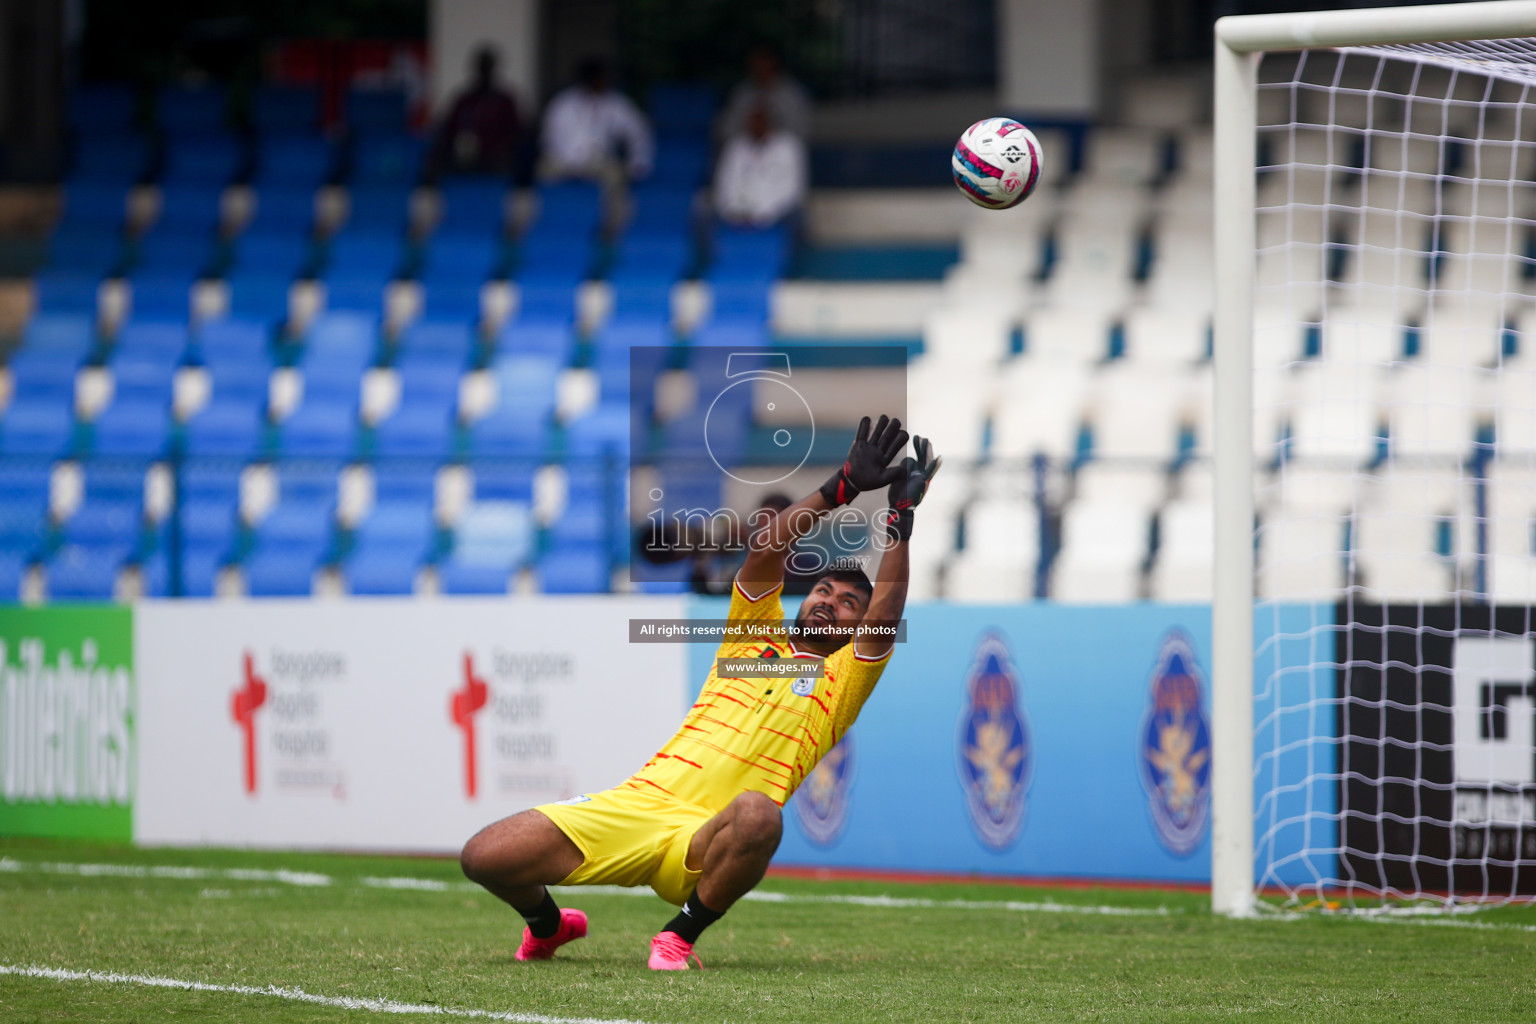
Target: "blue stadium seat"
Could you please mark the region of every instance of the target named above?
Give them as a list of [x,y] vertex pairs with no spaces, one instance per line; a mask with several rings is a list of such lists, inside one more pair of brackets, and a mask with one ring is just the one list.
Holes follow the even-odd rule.
[[0,548],[0,601],[13,602],[20,597],[20,585],[29,563],[29,555],[13,548]]
[[230,134],[212,134],[171,139],[166,145],[160,182],[165,194],[169,197],[179,188],[190,186],[206,187],[227,185],[242,174],[248,161],[246,147],[240,139]]
[[186,352],[190,337],[185,320],[152,318],[136,316],[120,326],[113,352],[114,361],[126,357],[133,359],[153,359],[161,362],[170,361],[172,365]]
[[281,452],[290,457],[343,458],[353,454],[357,419],[357,404],[306,395],[301,406],[282,423],[280,431]]
[[516,279],[523,288],[574,288],[591,276],[597,256],[593,237],[583,233],[539,228],[520,239]]
[[373,89],[355,88],[348,91],[346,103],[346,121],[349,129],[357,133],[380,134],[403,134],[408,130],[407,117],[407,100],[404,91],[396,88],[381,88]]
[[[44,460],[25,460],[0,466],[0,553],[16,556],[22,563],[18,569],[17,582],[27,559],[31,558],[45,538],[48,525],[49,484],[51,472]],[[16,597],[15,589],[6,589],[12,567],[8,562],[0,569],[0,601]]]
[[328,312],[315,317],[310,324],[307,336],[305,357],[307,361],[318,356],[341,358],[357,361],[362,365],[372,361],[378,346],[379,321],[377,316],[354,312]]
[[71,89],[68,101],[68,125],[77,135],[85,137],[127,133],[133,131],[137,104],[137,99],[132,85],[125,82],[76,83]]
[[217,551],[219,555],[226,554],[234,544],[239,529],[236,498],[232,496],[224,500],[189,497],[181,502],[176,513],[180,518],[179,528],[184,546]]
[[655,130],[663,135],[708,136],[716,114],[718,99],[714,90],[706,85],[682,83],[664,83],[653,86],[648,94],[647,110]]
[[305,549],[257,547],[242,564],[248,595],[255,597],[307,597],[312,593],[313,576],[319,565],[320,557],[318,553]]
[[422,318],[436,321],[459,321],[478,324],[482,316],[481,292],[483,281],[474,279],[443,280],[434,272],[433,276],[421,280],[423,295]]
[[351,180],[355,206],[355,195],[360,187],[386,186],[399,190],[413,187],[420,177],[425,150],[423,141],[411,135],[387,134],[365,134],[354,141],[351,156]]
[[519,316],[500,331],[496,340],[496,350],[499,354],[516,355],[537,355],[554,359],[561,366],[569,364],[575,345],[575,335],[570,315],[563,319],[551,318],[547,320],[523,315],[525,311],[520,307]]
[[188,543],[181,548],[179,560],[180,590],[176,590],[173,584],[170,551],[165,548],[156,551],[142,564],[147,595],[156,598],[175,596],[198,598],[214,597],[217,576],[221,567],[227,563],[227,550]]
[[71,182],[63,192],[64,210],[54,229],[55,235],[84,234],[100,235],[121,232],[124,228],[127,210],[128,188],[119,183]]
[[538,464],[533,461],[521,461],[486,460],[476,463],[473,467],[475,497],[477,501],[503,501],[531,503],[533,496],[533,478]]
[[270,369],[270,349],[271,327],[268,322],[229,315],[204,322],[198,329],[196,345],[201,361],[210,367],[245,366],[257,367],[264,372]]
[[116,233],[102,232],[98,233],[84,233],[56,234],[48,240],[48,266],[52,271],[85,275],[99,279],[117,270],[123,262],[123,246],[121,238]]
[[710,145],[707,136],[697,138],[663,137],[658,140],[651,180],[658,186],[695,187],[703,183],[710,163]]
[[710,321],[715,324],[743,324],[749,326],[761,326],[767,324],[770,318],[771,285],[767,282],[716,282],[711,287],[712,295]]
[[134,277],[140,281],[152,278],[179,278],[189,281],[196,279],[212,263],[217,239],[212,232],[178,232],[167,229],[150,233],[139,239],[135,247]]
[[57,601],[106,601],[112,599],[117,574],[131,553],[131,546],[116,544],[99,545],[65,544],[58,549],[45,567],[45,586],[51,599]]
[[99,455],[159,456],[166,451],[171,439],[170,409],[168,404],[145,399],[117,398],[97,417],[92,426],[92,450]]
[[407,403],[403,401],[401,407],[374,429],[374,453],[381,458],[442,458],[450,452],[455,422],[451,407],[424,403]]
[[472,281],[476,286],[501,271],[505,262],[504,246],[499,238],[483,232],[478,235],[460,234],[445,234],[441,230],[428,245],[425,255],[425,265],[420,276],[424,284],[429,290],[435,285],[457,281]]
[[378,501],[372,512],[358,527],[347,566],[348,585],[351,593],[372,595],[407,594],[412,591],[416,573],[429,552],[436,529],[430,501],[394,501]]
[[236,265],[245,271],[271,275],[287,282],[296,278],[313,262],[310,242],[304,233],[296,231],[254,234],[247,232],[239,241],[235,249]]
[[556,380],[561,366],[556,360],[541,355],[500,355],[492,368],[498,387],[498,399],[494,408],[475,424],[472,434],[475,451],[481,454],[526,455],[536,454],[543,448],[552,419],[556,397]]
[[70,187],[85,183],[109,184],[124,187],[135,184],[142,180],[149,166],[151,149],[147,140],[137,135],[92,133],[79,135],[75,140],[69,182]]
[[632,282],[636,285],[669,285],[680,278],[693,260],[692,243],[682,235],[639,235],[631,234],[620,247],[617,261],[608,276],[615,287]]
[[534,325],[553,326],[568,333],[574,323],[577,290],[575,280],[557,284],[548,284],[520,282],[514,325],[520,327]]
[[269,274],[255,269],[249,271],[241,270],[230,275],[226,282],[229,295],[229,313],[232,317],[275,325],[287,320],[289,305],[289,296],[292,280],[286,276]]
[[167,86],[159,92],[156,114],[157,123],[161,129],[173,134],[206,134],[220,131],[224,127],[226,110],[226,97],[222,87],[216,84],[198,87]]
[[45,272],[36,276],[33,281],[36,309],[40,313],[64,313],[88,315],[94,320],[96,316],[98,295],[101,279],[99,275],[67,272]]
[[757,229],[717,226],[712,241],[712,260],[706,276],[712,280],[763,280],[782,276],[789,254],[789,234],[783,227]]
[[23,332],[22,351],[66,353],[83,357],[91,348],[95,341],[94,317],[80,314],[38,313],[31,318]]
[[539,213],[532,229],[551,235],[561,233],[589,235],[597,229],[602,217],[602,201],[599,186],[584,182],[564,182],[544,185],[539,188]]
[[223,394],[216,378],[214,396],[185,426],[185,454],[192,456],[221,456],[240,459],[250,458],[258,452],[266,426],[265,409],[265,396],[252,396],[240,393]]
[[688,235],[691,230],[695,192],[694,188],[648,182],[633,192],[634,214],[627,228],[631,235],[659,234]]
[[595,457],[610,453],[617,461],[626,462],[630,448],[631,412],[628,406],[605,402],[582,417],[567,425],[565,433],[565,454],[572,457]]
[[293,189],[316,189],[330,179],[334,173],[336,161],[335,153],[329,141],[319,135],[309,136],[281,136],[264,138],[258,145],[256,155],[256,171],[253,180],[258,188],[279,187]]
[[348,233],[357,232],[372,235],[385,235],[402,236],[408,227],[410,211],[410,186],[390,184],[368,185],[355,184],[349,191],[349,211],[344,232]]
[[526,504],[500,501],[478,501],[467,507],[455,529],[453,548],[448,558],[439,568],[439,576],[444,590],[451,594],[494,594],[507,592],[512,573],[527,562],[533,551],[534,525]]
[[8,455],[55,456],[61,454],[71,442],[74,426],[73,412],[69,404],[51,400],[37,401],[17,396],[0,419],[0,451]]
[[319,91],[314,87],[265,85],[258,88],[252,100],[251,119],[253,127],[260,133],[267,135],[279,134],[298,135],[313,133],[319,131],[320,101]]
[[700,326],[689,340],[693,348],[758,348],[768,344],[771,340],[766,323],[735,322],[719,323],[710,322]]
[[10,366],[13,383],[14,401],[50,402],[67,407],[73,400],[76,373],[81,363],[83,353],[66,349],[24,348],[11,359]]
[[599,545],[582,545],[572,547],[551,549],[540,559],[537,570],[540,588],[544,593],[596,593],[607,592],[611,586],[609,560]]
[[445,322],[425,319],[416,321],[402,332],[399,342],[399,350],[402,357],[431,354],[439,361],[452,361],[462,365],[468,361],[475,345],[474,332],[469,322]]
[[671,324],[671,281],[676,278],[663,277],[652,281],[636,282],[615,279],[611,282],[614,299],[610,325],[637,324],[649,326]]
[[134,275],[128,279],[130,290],[133,314],[137,317],[160,319],[186,319],[190,313],[191,290],[197,278],[193,272],[148,272]]
[[312,187],[289,187],[266,183],[255,194],[255,212],[244,233],[245,238],[264,235],[277,236],[308,236],[314,219],[315,191]]
[[430,508],[434,501],[437,471],[436,466],[412,460],[382,463],[374,466],[374,491],[376,503],[380,505],[395,503],[426,504]]
[[691,592],[691,563],[686,560],[668,564],[654,565],[641,559],[633,559],[630,564],[630,580],[635,592],[650,594],[683,594]]
[[506,202],[508,191],[505,179],[479,176],[460,176],[445,179],[439,186],[442,208],[441,218],[437,226],[438,231],[450,234],[494,236],[504,231],[506,222]]

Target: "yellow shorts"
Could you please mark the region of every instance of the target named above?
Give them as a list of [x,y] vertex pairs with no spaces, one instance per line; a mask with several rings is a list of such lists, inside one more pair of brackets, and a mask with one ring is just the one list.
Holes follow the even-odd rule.
[[551,819],[582,851],[584,862],[559,884],[574,885],[608,884],[631,887],[647,884],[663,899],[680,907],[696,887],[702,872],[685,867],[687,850],[696,831],[715,814],[707,809],[657,794],[626,788],[616,788],[534,808]]

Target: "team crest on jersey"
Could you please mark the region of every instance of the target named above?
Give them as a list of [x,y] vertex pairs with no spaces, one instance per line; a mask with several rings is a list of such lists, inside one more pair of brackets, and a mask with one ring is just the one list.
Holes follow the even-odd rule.
[[814,845],[831,846],[840,837],[847,820],[854,769],[854,744],[849,731],[810,772],[796,791],[792,802],[799,827],[806,839]]
[[815,691],[816,679],[812,677],[801,677],[794,680],[791,687],[792,691],[795,695],[803,697],[811,695]]
[[1174,855],[1185,856],[1193,852],[1204,836],[1209,816],[1211,769],[1211,744],[1209,724],[1203,709],[1203,682],[1191,643],[1183,633],[1174,629],[1165,637],[1150,683],[1149,703],[1139,731],[1139,758],[1141,779],[1147,794],[1155,830],[1161,843]]
[[1017,674],[1002,636],[987,633],[980,641],[967,683],[967,702],[960,721],[958,744],[959,773],[973,827],[981,841],[992,850],[1004,850],[1014,842],[1021,828],[1032,767],[1032,740],[1028,720],[1021,703]]

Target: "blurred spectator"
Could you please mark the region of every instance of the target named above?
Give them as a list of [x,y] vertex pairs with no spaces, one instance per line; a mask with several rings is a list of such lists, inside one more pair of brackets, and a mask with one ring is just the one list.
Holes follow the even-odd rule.
[[756,106],[748,115],[744,132],[729,139],[720,157],[714,181],[714,202],[717,215],[726,222],[740,226],[765,227],[776,223],[798,210],[804,200],[807,187],[807,159],[803,140],[789,132],[775,129],[765,108]]
[[581,63],[577,83],[555,95],[545,113],[542,135],[541,175],[547,179],[578,178],[597,180],[609,185],[622,185],[624,181],[646,177],[651,168],[655,146],[649,124],[629,99],[612,88],[608,68],[601,60],[589,59]]
[[778,54],[770,47],[760,46],[753,49],[748,58],[748,77],[732,89],[717,129],[720,141],[727,141],[746,132],[752,111],[760,108],[765,110],[776,129],[805,140],[810,129],[811,100],[805,88],[784,72]]
[[433,170],[439,173],[471,173],[509,175],[514,171],[520,149],[522,127],[515,98],[496,81],[498,55],[494,48],[487,45],[476,49],[471,80],[456,96],[439,126],[433,153]]

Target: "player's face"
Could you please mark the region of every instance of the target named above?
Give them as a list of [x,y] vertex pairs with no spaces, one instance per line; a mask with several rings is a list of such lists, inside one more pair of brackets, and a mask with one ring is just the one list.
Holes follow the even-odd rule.
[[802,627],[831,626],[855,626],[861,621],[868,607],[868,598],[863,591],[841,581],[823,579],[817,582],[803,601],[797,616],[797,625]]

